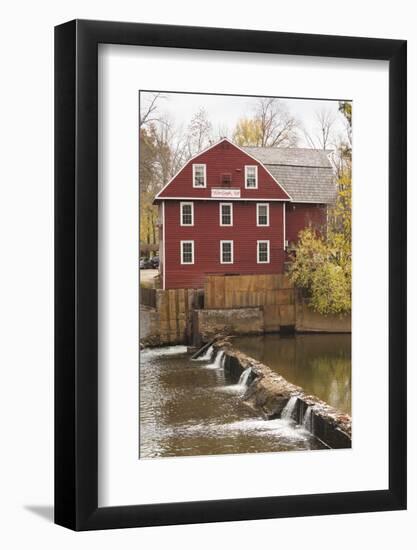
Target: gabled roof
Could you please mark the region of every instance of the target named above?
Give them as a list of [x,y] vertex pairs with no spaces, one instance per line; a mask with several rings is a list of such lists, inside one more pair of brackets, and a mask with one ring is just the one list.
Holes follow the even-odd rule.
[[170,181],[159,191],[154,200],[157,201],[161,198],[176,198],[165,195],[165,191],[187,165],[191,164],[194,159],[225,141],[229,143],[263,165],[265,169],[275,181],[291,202],[330,204],[335,201],[337,193],[333,168],[328,158],[331,151],[305,148],[243,147],[238,146],[225,137],[218,142],[201,151],[188,161]]
[[328,204],[334,202],[337,193],[336,189],[333,169],[328,157],[330,151],[302,148],[243,147],[242,149],[262,163],[292,198],[292,202],[306,202]]
[[[226,142],[236,149],[240,151],[245,157],[249,157],[256,162],[259,162],[272,181],[276,184],[276,191],[274,188],[274,193],[279,192],[282,196],[278,198],[269,196],[262,197],[262,200],[287,200],[291,201],[292,199],[291,195],[269,170],[267,166],[261,162],[242,147],[237,145],[227,138],[223,138],[205,149],[197,153],[184,164],[180,169],[164,186],[157,194],[154,199],[154,203],[155,203],[163,199],[174,199],[179,198],[175,195],[167,195],[166,191],[188,165],[192,165],[192,162],[199,157],[212,149],[216,148],[224,142]],[[181,196],[182,199],[194,199],[199,198],[207,200],[208,187],[205,188],[193,189],[193,196]],[[243,196],[237,200],[261,200],[258,196],[252,196],[251,198]],[[202,196],[196,196],[196,193],[200,193]],[[231,201],[236,199],[230,198]]]

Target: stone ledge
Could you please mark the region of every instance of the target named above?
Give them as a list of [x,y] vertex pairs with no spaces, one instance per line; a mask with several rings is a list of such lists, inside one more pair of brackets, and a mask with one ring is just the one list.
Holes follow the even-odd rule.
[[249,308],[221,309],[205,309],[197,310],[198,324],[198,332],[203,342],[207,342],[220,334],[223,335],[255,335],[264,333],[264,316],[262,307],[253,307]]

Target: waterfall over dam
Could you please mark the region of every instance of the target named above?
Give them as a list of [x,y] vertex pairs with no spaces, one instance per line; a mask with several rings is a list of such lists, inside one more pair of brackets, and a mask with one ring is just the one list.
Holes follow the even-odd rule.
[[229,358],[224,350],[215,347],[210,354],[206,351],[207,360],[195,361],[183,352],[183,348],[178,348],[179,353],[175,356],[175,348],[171,348],[168,355],[163,348],[154,348],[151,353],[141,353],[140,378],[140,428],[139,433],[140,459],[170,456],[185,456],[269,452],[323,449],[327,447],[305,430],[298,430],[287,421],[282,419],[266,420],[263,415],[245,404],[245,393],[256,381],[256,375],[251,367],[238,369],[231,379],[224,376],[228,370]]

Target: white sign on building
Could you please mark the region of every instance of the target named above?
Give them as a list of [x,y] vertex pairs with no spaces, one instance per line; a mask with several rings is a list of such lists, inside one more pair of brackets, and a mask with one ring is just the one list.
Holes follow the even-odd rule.
[[211,191],[211,197],[214,198],[240,198],[240,189],[238,188],[212,188]]

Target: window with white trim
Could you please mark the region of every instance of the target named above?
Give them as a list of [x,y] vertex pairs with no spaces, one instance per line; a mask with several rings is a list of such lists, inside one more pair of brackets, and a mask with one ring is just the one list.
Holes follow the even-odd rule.
[[257,189],[258,187],[258,166],[256,165],[250,166],[252,165],[246,165],[245,168],[245,188],[248,189]]
[[194,204],[191,202],[181,202],[180,205],[180,225],[183,226],[193,226],[194,224]]
[[257,263],[270,263],[270,241],[268,240],[258,240],[257,243]]
[[229,240],[223,240],[221,241],[220,242],[220,263],[223,264],[232,264],[234,260],[233,259],[233,241]]
[[181,264],[194,264],[194,241],[181,241]]
[[193,187],[196,188],[205,188],[206,186],[206,165],[204,164],[193,164]]
[[232,226],[233,224],[233,207],[232,203],[220,203],[220,226]]
[[269,204],[267,203],[257,203],[256,207],[257,213],[257,226],[269,226]]

